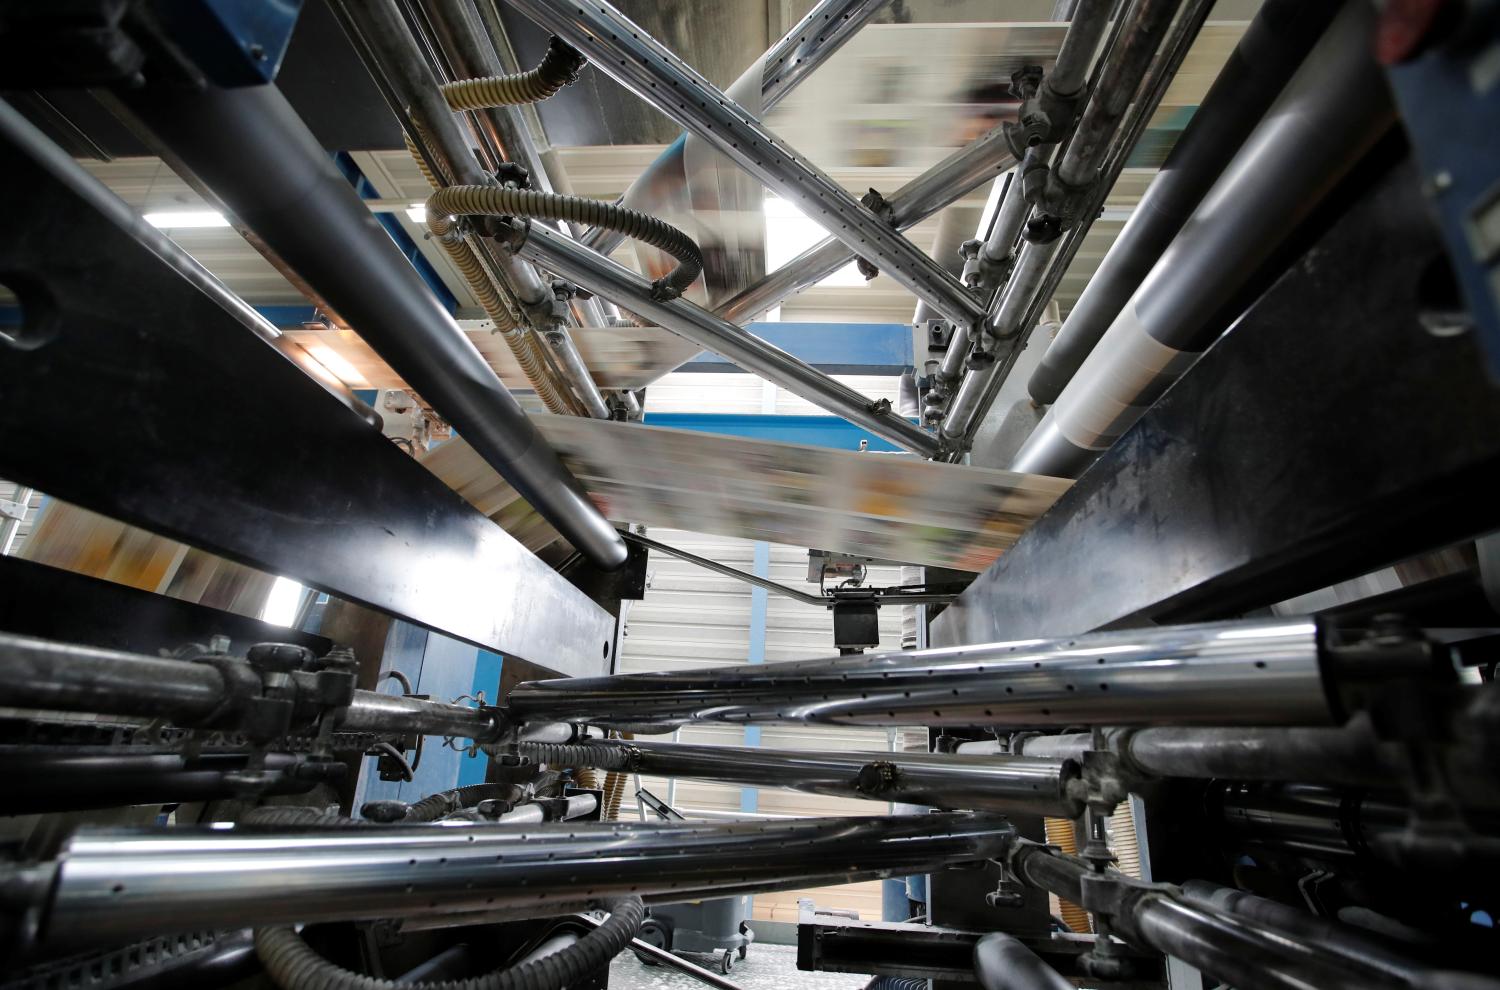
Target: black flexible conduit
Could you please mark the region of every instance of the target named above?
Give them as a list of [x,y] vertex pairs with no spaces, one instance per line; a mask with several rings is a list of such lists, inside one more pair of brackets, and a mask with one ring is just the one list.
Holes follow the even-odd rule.
[[409,807],[406,820],[417,822],[432,822],[449,813],[464,808],[472,807],[487,799],[507,797],[511,792],[511,784],[480,783],[464,786],[430,795],[416,802]]
[[703,261],[700,248],[686,233],[658,219],[624,207],[585,197],[499,186],[457,185],[440,189],[431,196],[426,205],[428,224],[434,236],[441,240],[450,232],[453,216],[486,215],[563,221],[609,229],[663,250],[679,261],[677,267],[653,283],[653,292],[658,298],[671,299],[681,295],[702,273]]
[[582,743],[567,744],[559,743],[523,742],[518,745],[518,753],[534,763],[544,764],[550,768],[589,768],[617,771],[633,769],[631,751],[628,747]]
[[461,80],[442,85],[440,89],[451,108],[455,110],[473,110],[538,102],[545,100],[576,80],[586,61],[585,56],[554,35],[538,67],[526,72]]
[[643,922],[645,910],[640,897],[630,896],[606,903],[610,915],[604,923],[564,949],[524,964],[465,979],[427,982],[399,982],[358,974],[335,965],[314,951],[295,930],[286,927],[262,928],[255,932],[256,951],[271,980],[284,990],[559,990],[576,984],[608,963],[632,941]]

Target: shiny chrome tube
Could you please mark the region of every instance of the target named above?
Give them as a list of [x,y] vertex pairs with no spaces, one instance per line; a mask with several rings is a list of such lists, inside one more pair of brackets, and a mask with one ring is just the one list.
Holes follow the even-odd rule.
[[357,691],[354,699],[340,718],[339,726],[342,730],[387,733],[411,733],[449,736],[466,739],[486,739],[495,732],[495,723],[492,714],[486,709],[447,704],[419,698],[411,698],[370,691]]
[[570,384],[593,418],[610,419],[610,411],[604,397],[577,348],[576,343],[562,326],[558,325],[547,331],[544,336],[564,368]]
[[683,298],[663,302],[652,295],[652,282],[570,239],[539,225],[531,225],[517,250],[524,256],[600,296],[613,300],[640,316],[699,345],[817,405],[910,451],[929,456],[938,449],[935,438],[889,408],[889,404],[878,404],[791,355]]
[[902,236],[884,219],[865,207],[806,158],[768,131],[759,121],[616,10],[603,2],[581,6],[549,0],[512,0],[518,9],[589,56],[600,70],[692,132],[771,189],[800,206],[808,216],[820,219],[833,235],[955,323],[975,323],[984,318],[984,306],[948,272]]
[[1317,626],[1313,621],[1259,620],[1097,633],[1061,640],[1036,640],[770,664],[528,682],[513,689],[508,702],[514,720],[570,721],[612,725],[671,727],[689,722],[963,726],[1089,724],[1326,724],[1332,719],[1321,676]]
[[569,749],[580,751],[572,764],[591,767],[589,750],[607,758],[602,765],[613,765],[622,750],[628,757],[628,769],[639,773],[781,788],[839,797],[891,801],[942,808],[1002,812],[1025,811],[1057,817],[1075,817],[1082,812],[1082,801],[1069,790],[1081,775],[1076,761],[1004,756],[978,757],[938,754],[866,752],[799,752],[768,749],[634,741],[594,743]]
[[267,830],[258,828],[82,829],[69,840],[57,863],[50,891],[40,887],[40,941],[47,946],[114,941],[163,932],[285,923],[510,912],[528,917],[560,913],[595,899],[634,894],[662,903],[736,891],[796,888],[937,870],[1003,856],[1014,833],[998,816],[949,815],[807,819],[771,822],[702,824],[679,822],[584,824],[388,826]]
[[[1004,133],[1004,126],[999,126],[949,156],[887,198],[891,206],[889,223],[900,232],[931,216],[1007,170],[1015,161]],[[715,314],[735,324],[748,322],[786,299],[820,282],[854,259],[855,253],[838,240],[830,236],[716,307]]]

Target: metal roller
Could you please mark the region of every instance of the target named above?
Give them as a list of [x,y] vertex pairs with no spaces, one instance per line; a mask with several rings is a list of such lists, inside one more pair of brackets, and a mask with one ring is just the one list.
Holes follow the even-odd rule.
[[518,721],[570,721],[612,725],[669,727],[687,722],[808,723],[847,725],[1003,725],[1183,723],[1212,724],[1327,724],[1332,717],[1321,677],[1317,627],[1313,621],[1261,620],[1099,633],[1060,640],[1036,640],[759,665],[529,682],[518,686],[509,697],[510,715]]
[[555,747],[571,756],[553,766],[623,766],[632,772],[757,786],[778,787],[824,795],[983,811],[1025,811],[1057,817],[1075,817],[1082,812],[1082,801],[1070,786],[1081,777],[1075,761],[1000,756],[976,757],[936,754],[867,752],[827,753],[632,741]]
[[596,899],[634,894],[663,903],[739,890],[769,890],[842,883],[976,863],[1003,855],[1014,834],[1008,822],[995,816],[936,814],[720,824],[666,823],[555,824],[530,827],[468,825],[382,826],[267,831],[253,828],[85,829],[68,841],[58,862],[13,878],[8,890],[31,890],[41,945],[54,946],[125,940],[158,932],[337,920],[510,912],[526,916],[556,914]]

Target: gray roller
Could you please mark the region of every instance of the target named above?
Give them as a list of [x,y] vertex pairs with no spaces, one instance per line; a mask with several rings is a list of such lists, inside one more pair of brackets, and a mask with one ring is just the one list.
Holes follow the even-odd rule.
[[1105,331],[1280,92],[1336,11],[1338,5],[1297,0],[1269,0],[1259,10],[1125,226],[1070,312],[1067,321],[1028,382],[1030,394],[1040,404],[1051,404]]
[[1122,434],[1175,381],[1224,328],[1219,310],[1243,287],[1283,241],[1391,125],[1395,116],[1385,81],[1369,50],[1373,15],[1366,3],[1350,3],[1343,9],[1282,94],[1178,234],[1018,454],[1012,470],[1056,476],[1075,476]]
[[539,433],[481,354],[430,291],[277,88],[270,85],[234,89],[154,87],[120,93],[121,101],[244,223],[339,312],[402,378],[463,434],[471,446],[578,549],[603,568],[617,568],[626,560],[627,547]]

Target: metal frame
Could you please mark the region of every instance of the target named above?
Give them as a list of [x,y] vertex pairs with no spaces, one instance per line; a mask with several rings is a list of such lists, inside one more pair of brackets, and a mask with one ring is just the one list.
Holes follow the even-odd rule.
[[869,260],[953,322],[973,324],[984,318],[984,306],[947,271],[899,234],[888,221],[872,212],[723,93],[613,8],[601,3],[582,7],[545,0],[513,0],[517,8],[588,55],[598,69],[657,108],[784,197],[798,204],[808,216],[818,219],[849,248]]
[[[1141,623],[1194,621],[1242,614],[1500,526],[1500,505],[1490,495],[1490,482],[1500,470],[1500,397],[1482,370],[1483,357],[1472,335],[1437,337],[1425,330],[1422,273],[1446,260],[1446,249],[1429,219],[1410,163],[1387,165],[1381,175],[1361,174],[1337,195],[1352,206],[1108,452],[932,625],[933,642],[949,645]],[[1306,317],[1313,306],[1320,317],[1310,329]]]
[[666,301],[654,297],[650,280],[543,226],[533,224],[515,229],[522,238],[517,247],[518,254],[598,295],[609,298],[647,320],[696,343],[803,398],[898,445],[927,457],[938,449],[935,438],[914,423],[892,410],[888,402],[874,402],[807,364],[684,298]]
[[[378,433],[369,409],[303,355],[304,366],[273,327],[11,110],[0,104],[0,156],[12,181],[0,193],[9,235],[0,239],[0,265],[22,292],[21,348],[6,345],[0,380],[8,399],[0,408],[0,474],[62,499],[462,639],[569,674],[604,670],[600,645],[613,640],[616,620]],[[452,322],[337,172],[329,178],[330,195],[346,195],[433,320]],[[339,239],[326,260],[349,269],[348,244]]]

